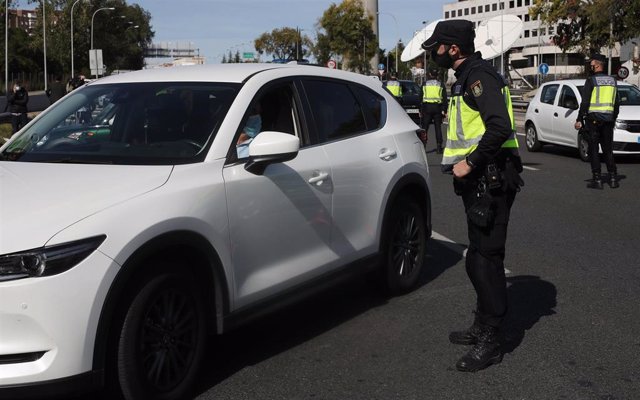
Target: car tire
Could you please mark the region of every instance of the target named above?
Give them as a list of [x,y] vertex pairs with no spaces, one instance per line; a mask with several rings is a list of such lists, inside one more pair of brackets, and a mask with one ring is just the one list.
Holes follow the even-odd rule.
[[525,141],[526,147],[529,152],[535,152],[539,151],[542,147],[542,143],[538,139],[537,132],[534,123],[530,123],[526,125]]
[[581,160],[585,162],[590,162],[589,144],[588,140],[584,132],[580,131],[578,134],[578,149],[579,155]]
[[134,296],[128,307],[121,327],[117,349],[117,378],[125,400],[142,399],[173,400],[189,398],[196,382],[199,366],[205,353],[206,333],[204,309],[196,283],[189,275],[169,272],[149,277],[136,287]]
[[390,213],[383,243],[383,273],[386,290],[391,295],[395,295],[405,293],[415,288],[417,284],[425,263],[427,235],[423,209],[416,200],[403,196],[398,199]]

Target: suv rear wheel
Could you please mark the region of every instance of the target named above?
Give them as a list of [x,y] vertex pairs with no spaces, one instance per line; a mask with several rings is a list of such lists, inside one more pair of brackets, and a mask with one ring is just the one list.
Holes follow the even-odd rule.
[[390,294],[401,294],[409,291],[416,286],[425,262],[427,235],[423,209],[419,205],[416,200],[403,196],[395,203],[388,220],[388,231],[383,242],[384,260],[384,273],[386,286]]

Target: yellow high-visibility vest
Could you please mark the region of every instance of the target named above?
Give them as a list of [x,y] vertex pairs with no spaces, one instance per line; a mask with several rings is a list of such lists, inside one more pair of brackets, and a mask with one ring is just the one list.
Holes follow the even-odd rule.
[[387,88],[392,95],[396,97],[401,97],[402,95],[402,89],[400,85],[400,82],[396,81],[388,81],[387,84]]
[[432,103],[437,104],[442,103],[443,97],[443,89],[439,81],[435,80],[430,80],[425,82],[423,86],[423,103]]
[[[486,127],[479,112],[469,107],[463,99],[464,92],[462,83],[454,86],[452,96],[449,105],[448,117],[449,121],[446,144],[443,154],[442,165],[452,165],[463,160],[476,149],[486,130]],[[502,90],[509,115],[511,124],[512,132],[508,139],[502,144],[502,148],[518,149],[518,143],[516,137],[515,121],[508,86],[505,85]]]
[[588,114],[594,113],[599,114],[603,114],[603,119],[612,120],[613,118],[615,100],[617,88],[615,79],[610,76],[593,76],[593,82],[594,86],[592,91],[588,110]]

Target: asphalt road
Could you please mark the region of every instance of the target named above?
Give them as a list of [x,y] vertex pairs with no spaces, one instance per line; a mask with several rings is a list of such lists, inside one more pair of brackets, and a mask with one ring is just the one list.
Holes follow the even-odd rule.
[[634,400],[640,397],[640,281],[638,241],[640,234],[637,196],[640,191],[640,158],[618,158],[621,188],[598,191],[585,188],[591,169],[579,159],[576,150],[549,147],[538,153],[528,153],[520,136],[526,184],[516,200],[512,213],[506,260],[510,308],[506,328],[506,354],[502,363],[474,374],[456,372],[455,361],[466,352],[466,347],[448,343],[448,331],[470,325],[475,295],[464,270],[464,251],[467,240],[461,201],[452,192],[451,177],[439,174],[439,155],[429,153],[433,187],[433,233],[428,252],[428,267],[416,292],[389,299],[380,295],[369,281],[349,282],[242,328],[225,337],[215,339],[198,387],[199,400],[313,399],[332,400],[356,399],[513,400]]

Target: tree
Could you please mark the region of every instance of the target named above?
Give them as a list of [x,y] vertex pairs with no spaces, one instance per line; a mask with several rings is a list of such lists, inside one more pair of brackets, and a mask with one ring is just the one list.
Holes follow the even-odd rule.
[[541,20],[544,24],[557,25],[556,33],[553,37],[554,43],[564,51],[575,50],[584,54],[599,52],[602,47],[612,46],[614,42],[624,43],[640,35],[640,3],[636,0],[535,0],[535,4],[530,8],[530,15]]
[[346,63],[346,69],[363,73],[370,73],[369,60],[378,52],[378,40],[372,29],[372,17],[366,14],[361,0],[344,0],[340,5],[332,4],[324,13],[319,22],[319,28],[325,32],[318,32],[318,41],[323,40],[321,50],[326,54],[316,54],[316,58],[326,55],[327,50],[331,49],[328,54],[342,56]]
[[259,54],[267,54],[272,55],[273,59],[278,59],[287,61],[304,58],[304,56],[310,53],[309,49],[313,46],[311,39],[305,35],[301,35],[301,33],[297,28],[283,27],[284,28],[275,29],[270,33],[263,33],[259,38],[254,41],[254,47]]
[[[127,5],[124,0],[95,0],[91,2],[78,2],[74,10],[73,20],[74,24],[74,65],[77,71],[89,76],[89,53],[91,42],[91,21],[95,11],[105,7],[113,7],[115,10],[101,11],[94,19],[93,24],[95,48],[102,49],[104,61],[108,71],[119,69],[141,69],[144,65],[144,53],[151,43],[154,34],[150,25],[151,15],[138,5]],[[51,74],[62,74],[71,69],[70,33],[71,21],[71,8],[74,2],[66,0],[45,0],[46,7],[47,67]],[[42,0],[29,0],[29,3],[37,4],[38,16],[31,38],[32,50],[42,52],[43,47],[42,26]]]

